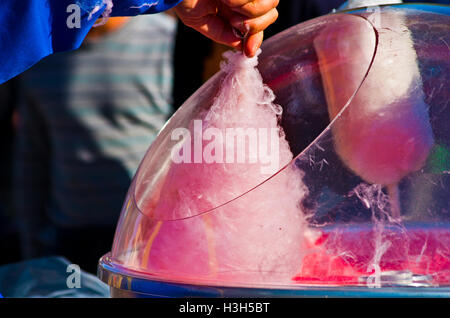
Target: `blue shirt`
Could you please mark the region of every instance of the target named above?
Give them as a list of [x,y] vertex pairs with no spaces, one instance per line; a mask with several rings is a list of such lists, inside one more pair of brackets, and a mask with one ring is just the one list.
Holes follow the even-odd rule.
[[[43,58],[53,53],[75,49],[79,47],[88,32],[107,7],[108,0],[1,0],[0,7],[0,84],[21,73]],[[142,14],[162,12],[178,4],[182,0],[113,0],[111,16],[132,16]],[[79,25],[74,27],[67,22],[75,12],[69,9],[74,5],[78,6],[80,14]]]

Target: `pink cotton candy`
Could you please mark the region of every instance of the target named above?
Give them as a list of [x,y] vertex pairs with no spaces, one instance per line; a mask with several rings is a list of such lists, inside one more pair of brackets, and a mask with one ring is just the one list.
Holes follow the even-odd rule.
[[[278,123],[282,108],[274,103],[274,94],[264,83],[256,67],[258,57],[248,58],[238,52],[228,52],[224,54],[228,61],[221,66],[225,74],[219,91],[211,107],[203,116],[201,133],[205,133],[213,127],[218,136],[220,131],[224,136],[229,128],[247,129],[258,132],[258,148],[267,147],[272,154],[276,152],[276,166],[262,163],[258,158],[250,157],[251,149],[247,148],[246,162],[223,162],[205,163],[205,156],[195,158],[195,143],[192,138],[181,140],[178,150],[191,148],[191,155],[183,157],[200,163],[172,163],[161,190],[158,202],[144,209],[144,213],[160,220],[158,228],[147,235],[152,235],[151,248],[142,256],[149,272],[164,274],[173,278],[194,279],[205,278],[240,281],[289,282],[299,269],[307,224],[298,204],[307,191],[301,180],[301,171],[290,164],[273,179],[242,197],[238,197],[265,181],[292,160],[292,153]],[[237,142],[232,146],[224,139],[215,143],[216,150],[223,146],[223,158],[232,151],[237,156]],[[264,130],[276,132],[275,137],[268,136],[267,140],[259,138]],[[203,140],[202,146],[203,150],[211,148],[211,140]],[[190,136],[194,136],[195,126],[189,127]]]
[[[425,103],[421,77],[411,32],[405,25],[404,15],[394,12],[384,14],[385,20],[380,21],[387,31],[379,32],[376,52],[371,51],[376,38],[358,23],[339,30],[328,29],[315,39],[314,44],[318,53],[330,118],[333,119],[339,114],[354,90],[358,87],[362,77],[367,71],[366,65],[353,62],[360,59],[370,61],[373,53],[375,55],[370,71],[347,109],[343,112],[333,128],[336,151],[345,164],[356,174],[369,183],[394,186],[405,176],[420,169],[424,165],[434,141],[428,110],[429,106]],[[351,46],[347,41],[338,42],[335,50],[328,50],[329,41],[334,38],[352,38]],[[347,63],[334,63],[343,57],[349,56]]]
[[[216,142],[216,149],[222,149],[223,153],[217,161],[208,163],[207,154],[209,141],[203,141],[199,148],[195,143],[197,133],[193,124],[190,128],[190,140],[184,140],[183,146],[190,148],[191,152],[187,159],[190,163],[174,164],[169,172],[162,190],[157,209],[153,212],[156,217],[167,218],[167,213],[172,214],[171,218],[181,218],[205,212],[241,195],[258,185],[292,160],[292,154],[281,130],[278,125],[278,120],[282,110],[280,106],[273,104],[274,96],[272,91],[262,83],[262,79],[256,68],[257,58],[247,58],[239,53],[229,52],[225,54],[230,62],[222,64],[222,69],[226,74],[220,90],[211,107],[196,126],[202,126],[201,132],[204,136],[208,130],[214,129],[223,136],[223,140]],[[273,153],[277,153],[275,167],[264,173],[269,164],[263,165],[257,152],[252,153],[255,148],[259,148],[259,141],[267,135],[266,147]],[[257,144],[250,145],[249,139],[246,140],[246,147],[238,149],[237,138],[232,142],[226,140],[227,129],[246,131],[257,136]],[[238,156],[244,152],[245,162],[239,162]],[[250,164],[251,156],[258,162]],[[271,149],[274,139],[276,139],[275,149]],[[226,161],[229,154],[234,154],[231,159]],[[187,149],[183,147],[179,152]],[[269,136],[275,133],[276,137]]]

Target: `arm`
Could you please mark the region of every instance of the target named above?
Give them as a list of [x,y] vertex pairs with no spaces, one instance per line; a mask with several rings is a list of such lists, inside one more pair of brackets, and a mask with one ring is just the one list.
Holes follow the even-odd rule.
[[[155,13],[169,9],[179,4],[183,0],[25,0],[21,1],[13,0],[3,0],[0,9],[0,59],[0,84],[21,73],[45,57],[53,53],[76,49],[80,46],[85,37],[96,21],[103,13],[113,16],[132,16],[140,14]],[[177,14],[184,23],[217,42],[223,43],[235,48],[243,48],[247,56],[253,56],[261,44],[263,37],[263,30],[277,19],[278,13],[275,8],[279,0],[184,0],[176,9]],[[248,36],[244,44],[233,32],[233,28]]]
[[108,0],[2,0],[0,6],[0,20],[2,24],[0,28],[0,84],[21,73],[45,57],[53,53],[76,49],[80,46],[85,37],[96,21],[106,9],[111,9],[111,16],[132,16],[140,14],[155,13],[169,9],[178,4],[182,0],[115,0],[112,8],[108,7]]

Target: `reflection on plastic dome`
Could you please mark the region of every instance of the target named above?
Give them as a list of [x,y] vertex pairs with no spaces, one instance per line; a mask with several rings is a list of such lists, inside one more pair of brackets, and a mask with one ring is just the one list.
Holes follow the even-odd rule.
[[[126,199],[117,231],[112,252],[107,261],[123,271],[159,280],[228,286],[283,286],[291,288],[308,285],[417,286],[449,286],[450,282],[450,144],[449,77],[450,9],[445,7],[406,6],[381,7],[376,13],[364,11],[329,15],[303,23],[267,40],[258,59],[246,59],[238,53],[228,53],[228,64],[222,65],[222,71],[196,92],[170,120],[144,158]],[[230,148],[226,138],[217,139],[230,128],[242,128],[247,132],[271,129],[278,133],[255,144],[268,152],[278,148],[276,169],[264,171],[262,161],[249,160],[262,153],[256,151],[244,162],[210,160],[206,162],[195,157],[195,147],[205,150],[214,138],[216,147],[208,153],[216,158],[238,151],[236,143]],[[252,154],[251,136],[248,132],[248,152]],[[198,133],[204,134],[198,145],[194,142]],[[174,153],[187,160],[174,161]],[[193,138],[173,138],[175,130],[179,136]]]

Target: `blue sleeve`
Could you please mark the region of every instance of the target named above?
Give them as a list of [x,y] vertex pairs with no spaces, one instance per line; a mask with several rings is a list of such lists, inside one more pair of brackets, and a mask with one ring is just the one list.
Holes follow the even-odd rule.
[[[80,46],[88,32],[107,7],[108,0],[1,0],[0,7],[0,84],[23,72],[43,58],[53,53],[76,49]],[[156,13],[168,10],[183,0],[113,0],[111,16],[133,16],[141,14]],[[81,18],[77,20],[77,12]]]

